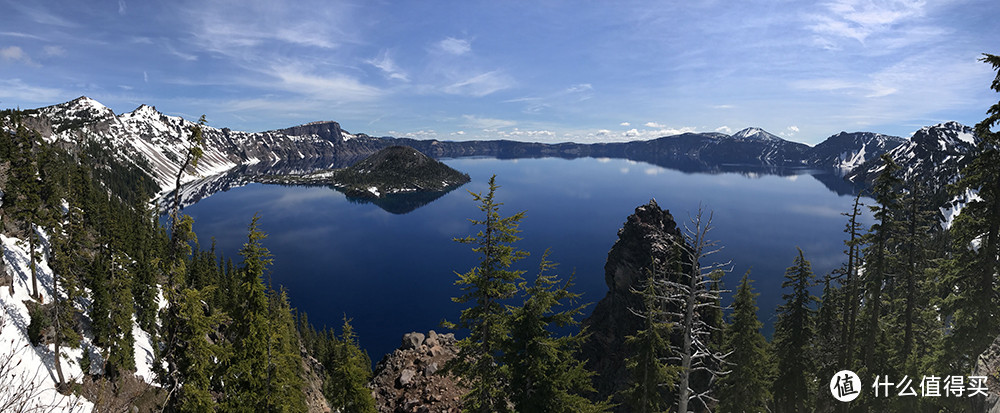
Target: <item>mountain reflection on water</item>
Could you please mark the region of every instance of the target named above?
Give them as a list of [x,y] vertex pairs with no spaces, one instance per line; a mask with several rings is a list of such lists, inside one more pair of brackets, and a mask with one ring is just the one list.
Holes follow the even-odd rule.
[[800,246],[820,277],[842,264],[844,216],[854,198],[850,187],[816,171],[801,169],[774,170],[720,166],[702,172],[684,171],[623,159],[593,158],[564,159],[556,158],[500,160],[491,158],[459,158],[443,160],[451,167],[468,173],[473,180],[457,191],[375,205],[348,198],[330,188],[249,184],[245,175],[229,174],[201,184],[201,194],[218,191],[184,210],[195,218],[195,230],[202,241],[214,236],[218,253],[239,263],[238,251],[245,241],[247,224],[255,213],[261,215],[260,228],[270,235],[263,243],[275,255],[269,277],[274,284],[286,287],[294,307],[309,314],[309,320],[318,326],[339,327],[345,314],[352,319],[363,345],[375,360],[396,348],[403,333],[441,328],[441,320],[456,320],[461,307],[450,300],[460,292],[454,284],[457,274],[475,266],[479,259],[468,247],[451,241],[479,231],[467,221],[482,214],[467,192],[486,192],[489,176],[496,174],[502,216],[526,210],[518,246],[533,255],[519,264],[529,277],[535,273],[541,253],[550,247],[561,277],[575,274],[574,289],[584,294],[582,302],[597,302],[606,294],[604,263],[626,217],[653,197],[682,224],[700,207],[713,211],[715,229],[710,235],[725,248],[717,255],[720,261],[733,260],[733,273],[722,279],[727,288],[735,287],[740,276],[749,269],[757,290],[761,319],[769,332],[774,310],[781,300],[781,279]]

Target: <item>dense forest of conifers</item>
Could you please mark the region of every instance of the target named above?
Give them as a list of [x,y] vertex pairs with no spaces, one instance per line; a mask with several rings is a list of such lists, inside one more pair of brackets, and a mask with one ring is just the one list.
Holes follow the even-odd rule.
[[[472,222],[482,230],[458,241],[470,244],[480,263],[456,280],[461,294],[453,299],[468,306],[450,327],[466,333],[457,356],[439,374],[458,375],[469,390],[462,402],[463,410],[476,412],[685,411],[970,411],[982,397],[971,397],[985,386],[973,372],[977,358],[1000,334],[1000,302],[997,279],[1000,248],[1000,134],[991,131],[1000,123],[1000,102],[975,129],[979,140],[973,159],[948,191],[966,204],[950,228],[944,228],[920,181],[904,181],[891,157],[868,191],[845,214],[844,266],[830,274],[814,274],[802,251],[790,259],[771,341],[763,337],[749,272],[738,283],[730,310],[722,309],[724,274],[711,262],[716,242],[710,239],[711,214],[698,214],[683,239],[676,239],[669,259],[651,262],[645,282],[633,288],[645,304],[631,310],[644,324],[627,342],[628,389],[604,399],[594,396],[590,373],[577,353],[588,332],[557,334],[576,325],[583,310],[571,282],[550,273],[554,265],[543,256],[537,274],[527,278],[518,265],[528,254],[518,248],[520,213],[502,216],[493,179],[488,193],[472,195],[483,214]],[[46,142],[23,124],[20,110],[0,113],[6,132],[0,134],[0,173],[6,174],[2,208],[3,232],[28,242],[32,266],[45,255],[55,276],[55,300],[31,302],[30,340],[60,347],[81,347],[84,328],[90,329],[98,361],[84,357],[85,371],[99,372],[88,379],[112,389],[134,370],[132,318],[153,337],[160,389],[144,408],[169,411],[306,411],[303,353],[322,363],[322,391],[333,410],[373,413],[370,358],[361,350],[347,316],[339,334],[331,329],[318,330],[292,308],[285,292],[270,285],[265,274],[271,259],[255,217],[248,217],[247,239],[236,262],[202,247],[175,199],[163,227],[150,203],[157,188],[139,168],[116,158],[110,143],[89,141],[81,146]],[[830,379],[841,369],[860,375],[862,396],[849,404],[835,401],[829,389]],[[201,128],[190,129],[185,167],[200,158]],[[61,374],[61,357],[54,357],[61,392],[83,391]],[[858,219],[867,207],[874,223],[865,229]],[[879,398],[872,384],[885,381],[887,392]],[[983,60],[1000,70],[1000,57],[986,55]],[[998,372],[992,371],[987,385],[995,386]],[[39,297],[37,281],[33,279],[31,296]],[[910,385],[917,396],[900,396]],[[1000,73],[991,88],[1000,92]],[[88,309],[86,328],[80,311]],[[49,236],[44,243],[37,229]]]

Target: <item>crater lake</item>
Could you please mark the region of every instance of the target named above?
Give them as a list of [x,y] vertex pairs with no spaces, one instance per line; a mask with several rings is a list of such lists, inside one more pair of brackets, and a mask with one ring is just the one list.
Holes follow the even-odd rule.
[[440,326],[443,320],[457,321],[462,306],[451,301],[460,292],[454,281],[479,262],[476,252],[452,239],[475,234],[479,229],[468,221],[483,217],[468,191],[486,193],[490,176],[495,174],[502,217],[526,210],[517,246],[532,255],[516,264],[532,280],[544,250],[551,249],[550,260],[559,263],[556,273],[564,278],[574,274],[574,291],[583,293],[582,301],[596,304],[606,293],[604,265],[619,229],[636,207],[654,199],[682,225],[701,208],[713,214],[711,238],[724,248],[713,258],[732,262],[732,271],[723,278],[725,288],[734,289],[745,272],[750,269],[766,334],[770,335],[776,306],[780,304],[783,275],[801,247],[819,280],[844,262],[845,217],[840,214],[849,211],[854,197],[849,192],[827,188],[832,176],[803,170],[776,175],[760,172],[690,173],[623,159],[527,159],[459,158],[443,160],[446,164],[471,176],[472,182],[406,212],[355,199],[327,187],[252,184],[217,193],[183,209],[195,219],[195,229],[204,250],[215,240],[217,252],[239,264],[239,249],[246,241],[248,224],[255,213],[260,216],[259,227],[269,235],[263,242],[273,255],[273,264],[266,275],[274,286],[287,288],[292,306],[307,314],[312,325],[339,329],[345,316],[351,319],[361,345],[375,362],[399,346],[402,335],[412,331],[449,332]]

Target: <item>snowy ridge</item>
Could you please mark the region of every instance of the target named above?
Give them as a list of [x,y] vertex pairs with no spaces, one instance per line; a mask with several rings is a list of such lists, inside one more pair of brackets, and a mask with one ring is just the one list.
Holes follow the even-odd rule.
[[[944,194],[948,185],[957,181],[961,175],[961,171],[971,159],[978,138],[974,134],[972,128],[955,122],[947,122],[919,129],[904,143],[889,151],[888,155],[901,169],[900,178],[906,181],[916,181],[922,183],[930,193]],[[881,159],[875,158],[867,161],[852,172],[848,178],[854,182],[871,182],[885,167]],[[948,207],[941,210],[945,223],[950,225],[951,219],[958,213],[958,209]],[[940,199],[943,204],[948,199]],[[958,202],[949,202],[957,206]]]
[[[142,105],[131,112],[115,115],[113,111],[93,99],[82,97],[69,102],[30,111],[31,125],[49,142],[59,140],[78,144],[85,140],[95,140],[108,146],[124,160],[135,164],[151,175],[160,189],[160,196],[174,190],[176,177],[185,157],[187,139],[196,123],[174,116],[168,116],[147,105]],[[332,157],[336,153],[335,143],[315,136],[292,136],[275,132],[242,132],[205,126],[203,130],[203,158],[182,177],[182,184],[220,174],[241,165],[261,163],[271,164],[280,160],[294,158],[300,159]]]
[[783,139],[764,130],[758,127],[749,127],[735,133],[730,137],[740,140],[751,140],[777,142],[783,141]]
[[818,167],[835,169],[838,173],[847,175],[865,163],[877,158],[907,141],[903,138],[869,132],[841,132],[830,137],[808,150],[806,154],[806,160],[808,164]]

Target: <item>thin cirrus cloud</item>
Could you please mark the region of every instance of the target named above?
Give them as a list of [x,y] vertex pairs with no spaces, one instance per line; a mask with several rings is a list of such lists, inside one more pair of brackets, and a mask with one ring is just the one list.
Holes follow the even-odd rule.
[[442,89],[445,93],[459,95],[466,95],[478,97],[486,96],[498,91],[510,88],[515,84],[514,80],[500,69],[492,71],[476,74],[453,83],[447,86]]
[[329,75],[323,76],[304,72],[296,68],[283,65],[274,65],[267,73],[276,78],[277,82],[270,87],[277,87],[286,91],[322,99],[356,101],[372,100],[382,95],[382,91],[375,87],[364,84],[352,77],[339,75]]
[[448,37],[436,43],[436,49],[445,53],[458,56],[468,54],[471,50],[471,43],[469,40],[453,38],[454,37]]
[[[841,0],[784,3],[781,7],[710,2],[652,7],[639,3],[582,3],[559,0],[529,13],[514,8],[474,5],[303,0],[291,3],[262,0],[182,0],[154,5],[128,0],[117,0],[94,6],[68,0],[37,2],[3,0],[6,7],[0,15],[0,96],[5,106],[54,104],[85,93],[120,112],[145,102],[176,113],[219,113],[213,124],[239,129],[265,130],[318,119],[339,120],[348,130],[365,132],[374,123],[380,131],[437,131],[443,136],[586,141],[648,139],[692,130],[731,132],[749,125],[772,125],[774,133],[795,134],[796,139],[814,143],[839,130],[860,129],[903,136],[916,125],[952,120],[972,124],[995,99],[988,88],[992,69],[976,60],[1000,35],[1000,26],[985,24],[1000,8],[995,0]],[[560,21],[557,29],[545,22]]]
[[835,45],[840,38],[851,39],[863,44],[875,37],[884,35],[893,36],[901,34],[900,25],[905,22],[925,16],[927,2],[922,0],[875,1],[865,0],[837,0],[830,2],[824,3],[822,12],[811,15],[812,24],[808,27],[820,37],[820,41],[829,46]]
[[366,63],[379,69],[389,78],[399,80],[406,82],[409,81],[409,77],[405,72],[400,69],[390,55],[389,51],[384,51],[374,58],[365,60]]
[[516,121],[476,116],[467,114],[462,116],[464,120],[463,124],[471,128],[482,129],[495,130],[497,129],[511,127],[517,124]]

